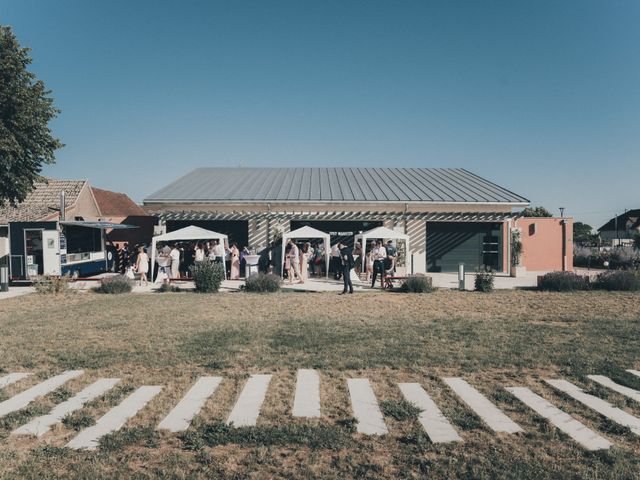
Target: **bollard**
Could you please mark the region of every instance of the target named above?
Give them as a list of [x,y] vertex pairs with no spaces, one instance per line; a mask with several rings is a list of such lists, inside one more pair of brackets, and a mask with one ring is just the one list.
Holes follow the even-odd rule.
[[1,267],[0,268],[0,292],[7,292],[9,289],[9,270],[7,266],[3,266]]
[[458,267],[458,272],[459,290],[464,292],[465,288],[465,267],[464,263],[460,263]]

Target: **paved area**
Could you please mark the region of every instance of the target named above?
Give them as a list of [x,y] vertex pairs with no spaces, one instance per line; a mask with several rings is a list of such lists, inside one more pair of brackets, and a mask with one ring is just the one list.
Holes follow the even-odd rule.
[[[100,418],[96,424],[83,430],[67,444],[68,448],[93,450],[97,448],[102,437],[121,428],[162,391],[163,386],[141,386]],[[587,450],[609,449],[613,445],[608,439],[583,424],[528,388],[513,386],[504,388],[534,412],[547,420]],[[452,425],[420,383],[399,383],[398,387],[405,399],[421,409],[418,421],[433,443],[439,443],[463,441],[463,437]],[[357,422],[356,431],[364,435],[386,435],[388,429],[370,380],[366,378],[352,378],[346,380],[352,411]],[[61,422],[65,415],[83,408],[87,402],[102,396],[120,381],[115,378],[98,380],[67,400],[55,406],[48,414],[35,418],[14,430],[13,434],[45,436],[52,426]],[[220,377],[201,377],[188,391],[156,428],[177,432],[186,430],[224,379]],[[462,378],[448,377],[441,380],[449,387],[496,432],[518,433],[524,431],[495,405]],[[251,376],[245,384],[226,422],[238,427],[255,427],[273,375],[261,374]],[[564,379],[543,380],[556,389],[568,395],[587,407],[639,434],[640,419],[593,395],[587,394],[577,386]],[[321,377],[316,370],[300,369],[297,377],[293,416],[304,417],[320,417],[320,397]],[[83,374],[82,370],[73,370],[56,375],[17,394],[0,404],[0,417],[19,410],[35,400]],[[27,378],[24,372],[6,374],[2,379],[15,379],[14,384]],[[614,391],[619,391],[620,384],[608,381],[600,384]],[[597,381],[608,377],[588,376],[592,380]],[[529,437],[525,435],[516,437],[525,443]]]
[[18,372],[14,373],[11,373],[0,378],[0,389],[10,385],[19,381],[31,375],[31,373]]
[[631,388],[621,385],[613,381],[606,376],[598,375],[587,375],[587,378],[623,395],[628,397],[640,403],[640,391],[635,390]]
[[29,294],[35,292],[35,288],[31,287],[11,286],[7,292],[0,292],[0,301],[3,300],[17,297]]

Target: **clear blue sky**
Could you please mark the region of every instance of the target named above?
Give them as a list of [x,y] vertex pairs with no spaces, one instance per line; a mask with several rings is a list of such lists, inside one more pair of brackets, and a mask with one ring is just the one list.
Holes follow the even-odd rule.
[[465,167],[555,211],[563,205],[569,214],[597,226],[624,208],[640,208],[640,0],[437,1],[304,1],[172,1],[0,0],[0,23],[12,25],[21,43],[32,48],[33,71],[48,84],[62,113],[51,126],[66,146],[44,173],[59,178],[87,178],[96,186],[125,192],[138,201],[196,166],[410,166]]

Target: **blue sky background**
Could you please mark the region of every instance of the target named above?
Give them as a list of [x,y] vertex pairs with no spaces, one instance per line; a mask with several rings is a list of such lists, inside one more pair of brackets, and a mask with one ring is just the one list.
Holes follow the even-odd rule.
[[558,208],[596,227],[624,208],[640,208],[640,0],[439,1],[172,1],[0,0],[0,23],[12,25],[22,45],[32,48],[33,70],[46,83],[63,113],[51,125],[66,146],[45,173],[56,178],[88,178],[94,186],[126,192],[137,201],[197,166],[408,166],[466,167],[558,213]]

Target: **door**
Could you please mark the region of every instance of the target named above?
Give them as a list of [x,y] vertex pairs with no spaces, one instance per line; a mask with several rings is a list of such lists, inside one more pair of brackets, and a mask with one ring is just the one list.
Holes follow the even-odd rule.
[[42,232],[43,248],[43,275],[61,275],[60,257],[59,232],[56,230],[45,230]]

